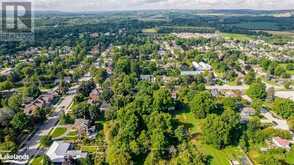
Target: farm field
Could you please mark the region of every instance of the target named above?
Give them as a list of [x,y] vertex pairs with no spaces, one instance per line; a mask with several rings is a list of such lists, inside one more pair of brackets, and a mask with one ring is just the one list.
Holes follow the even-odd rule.
[[246,41],[250,40],[254,38],[254,36],[247,35],[243,34],[229,33],[222,33],[222,36],[226,39],[231,39],[235,40]]

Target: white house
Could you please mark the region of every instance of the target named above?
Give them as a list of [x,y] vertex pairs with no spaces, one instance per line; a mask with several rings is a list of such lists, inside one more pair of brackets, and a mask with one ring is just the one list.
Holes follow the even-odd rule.
[[201,74],[201,72],[199,71],[181,71],[181,76],[195,76]]
[[54,141],[52,145],[50,147],[46,153],[46,154],[50,159],[53,163],[61,163],[65,161],[65,159],[70,157],[74,159],[86,158],[87,157],[87,153],[82,152],[78,150],[71,150],[72,145],[70,143],[66,143],[62,141]]
[[192,62],[192,64],[195,70],[196,69],[198,71],[209,71],[213,68],[208,64],[203,62],[198,63],[196,62]]

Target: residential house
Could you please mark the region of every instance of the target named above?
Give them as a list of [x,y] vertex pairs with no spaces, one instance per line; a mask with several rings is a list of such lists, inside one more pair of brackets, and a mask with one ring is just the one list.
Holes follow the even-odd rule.
[[240,115],[241,117],[240,122],[241,124],[245,124],[248,123],[250,116],[252,116],[256,114],[256,112],[253,108],[247,107],[243,108],[242,109]]
[[[66,76],[68,77],[64,77],[63,80],[64,82],[68,84],[71,83],[72,79],[70,76]],[[54,81],[54,85],[55,83],[56,85],[60,83],[61,81],[61,79],[57,79]]]
[[140,80],[152,82],[156,81],[155,80],[155,79],[153,75],[140,75]]
[[201,72],[197,71],[181,71],[181,76],[195,76],[201,74]]
[[202,71],[200,72],[206,71],[210,71],[212,68],[210,65],[203,62],[198,63],[196,62],[192,62],[192,64],[195,70],[196,68],[196,71]]
[[75,160],[78,159],[82,158],[86,158],[87,157],[87,153],[85,153],[79,150],[74,150],[72,149],[73,147],[71,143],[66,143],[62,141],[54,141],[53,143],[47,151],[46,154],[50,159],[53,163],[62,163],[66,161],[67,159],[71,158]]
[[97,89],[93,89],[89,95],[90,100],[88,101],[91,103],[97,103],[99,99],[100,93]]
[[290,144],[290,142],[288,140],[280,138],[281,137],[273,137],[272,140],[273,144],[277,147],[282,148],[288,150],[290,150],[291,149]]
[[76,119],[74,124],[74,128],[78,131],[78,136],[80,137],[84,135],[91,139],[95,138],[96,134],[95,133],[95,126],[93,126],[91,127],[90,121],[85,119]]
[[105,112],[109,110],[110,108],[110,104],[104,101],[100,106],[100,110],[101,112]]
[[0,72],[0,75],[4,76],[8,76],[12,73],[13,69],[11,68],[7,68],[5,69]]
[[26,105],[25,104],[24,113],[28,115],[32,115],[36,110],[40,108],[44,108],[51,105],[54,99],[57,95],[56,93],[45,93],[47,94],[43,94],[38,97],[38,98]]
[[173,91],[171,94],[172,97],[175,101],[177,99],[177,95],[176,91]]

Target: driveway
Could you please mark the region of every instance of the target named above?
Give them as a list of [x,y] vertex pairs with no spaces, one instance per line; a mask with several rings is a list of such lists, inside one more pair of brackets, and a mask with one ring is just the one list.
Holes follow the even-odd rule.
[[278,97],[286,99],[292,99],[290,100],[294,101],[294,91],[276,91],[275,94],[276,97]]
[[275,125],[274,128],[283,130],[290,131],[287,121],[287,120],[280,119],[276,117],[271,113],[273,112],[266,111],[260,114],[266,118],[266,119],[270,121]]

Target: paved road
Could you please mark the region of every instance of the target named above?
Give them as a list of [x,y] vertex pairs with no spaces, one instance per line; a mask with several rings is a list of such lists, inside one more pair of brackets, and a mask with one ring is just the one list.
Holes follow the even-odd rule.
[[59,120],[59,118],[63,110],[68,108],[72,102],[74,95],[69,95],[65,97],[64,97],[60,103],[54,107],[54,110],[50,117],[49,117],[47,121],[40,126],[34,134],[25,144],[23,148],[19,150],[19,154],[28,154],[30,157],[34,157],[32,156],[36,155],[44,153],[44,151],[38,148],[38,145],[40,141],[40,137],[46,135],[48,135],[51,129],[55,127],[55,126]]
[[[63,97],[61,102],[54,106],[54,110],[50,117],[40,126],[30,139],[25,142],[24,146],[20,149],[19,148],[18,154],[28,154],[31,158],[36,155],[43,154],[45,151],[42,149],[38,148],[38,145],[40,141],[40,137],[49,134],[50,130],[54,128],[57,124],[59,120],[59,118],[62,113],[63,112],[67,112],[72,102],[74,97],[76,94],[76,90],[79,86],[79,84],[76,84],[76,85],[70,88],[70,91],[67,96]],[[79,82],[89,80],[88,75],[87,77],[86,75],[79,79]]]
[[212,89],[219,90],[236,90],[243,91],[248,89],[248,87],[246,86],[234,86],[226,85],[220,86],[217,85],[213,86],[206,86],[207,89],[214,90]]

